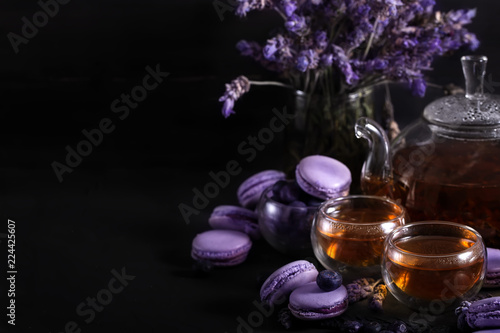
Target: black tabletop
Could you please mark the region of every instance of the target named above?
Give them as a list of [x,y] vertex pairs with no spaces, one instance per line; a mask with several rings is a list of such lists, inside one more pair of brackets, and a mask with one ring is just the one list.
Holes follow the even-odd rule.
[[[191,243],[196,234],[209,229],[207,219],[215,205],[236,204],[236,189],[243,180],[258,171],[283,167],[283,135],[279,134],[250,160],[238,152],[238,146],[269,123],[274,108],[281,109],[286,106],[286,93],[278,88],[255,89],[238,104],[238,113],[225,120],[221,115],[218,99],[224,90],[224,84],[242,73],[265,79],[269,75],[246,59],[240,59],[233,45],[240,38],[265,38],[270,21],[251,25],[228,15],[221,21],[211,2],[193,1],[114,1],[60,2],[59,12],[25,42],[14,41],[4,38],[0,68],[0,134],[0,277],[1,332],[280,332],[286,330],[277,320],[278,309],[262,309],[258,293],[263,278],[278,267],[296,259],[316,260],[312,256],[290,257],[276,251],[263,240],[255,242],[246,262],[238,266],[215,269],[205,274],[192,270]],[[420,320],[431,325],[455,325],[455,315],[436,309],[415,313],[389,296],[384,314],[371,313],[363,302],[350,308],[345,316],[388,320]],[[225,169],[229,161],[237,161],[242,170],[207,203],[187,217],[178,209],[181,204],[193,206],[194,194],[212,180],[211,175]],[[481,17],[474,26],[485,41],[480,51],[490,56],[493,70],[498,68],[496,38],[496,18],[496,9],[482,0],[477,6]],[[402,128],[418,117],[423,107],[439,93],[432,91],[423,99],[418,99],[396,86],[395,102],[396,118]],[[30,21],[40,9],[38,4],[0,4],[4,31],[22,35],[23,17]],[[435,81],[441,84],[452,82],[461,84],[459,55],[436,62]],[[300,324],[294,330],[306,332],[327,331],[314,325]],[[443,8],[455,8],[457,1],[443,1]],[[8,246],[8,235],[15,233],[15,246]],[[15,305],[15,317],[7,315],[12,313],[12,299]],[[15,326],[7,322],[15,318]],[[127,96],[136,96],[134,103]]]

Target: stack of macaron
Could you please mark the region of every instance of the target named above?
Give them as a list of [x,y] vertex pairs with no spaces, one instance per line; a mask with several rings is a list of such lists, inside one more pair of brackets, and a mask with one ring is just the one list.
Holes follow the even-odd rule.
[[[196,260],[205,260],[211,262],[216,266],[227,266],[239,264],[244,261],[252,245],[252,241],[261,237],[257,214],[255,210],[264,191],[272,186],[272,197],[278,202],[295,207],[302,207],[306,212],[308,207],[317,207],[324,200],[348,194],[351,181],[351,175],[349,169],[342,163],[332,158],[319,155],[314,155],[303,158],[296,168],[296,181],[286,181],[286,176],[283,172],[276,170],[266,170],[253,175],[240,184],[237,190],[237,200],[241,206],[229,205],[217,206],[213,211],[208,221],[213,230],[198,234],[193,241],[192,248],[192,258]],[[227,243],[225,248],[221,248],[217,244],[223,238]],[[228,248],[229,244],[233,244],[237,248]]]
[[295,172],[296,180],[301,189],[312,196],[325,200],[347,195],[349,191],[352,179],[350,171],[344,164],[337,160],[330,157],[319,155],[312,155],[302,159],[297,166]]
[[268,277],[261,287],[260,294],[261,300],[269,305],[278,304],[282,304],[288,300],[288,307],[294,317],[304,320],[318,320],[330,318],[338,316],[347,310],[348,303],[348,296],[346,288],[342,284],[342,276],[336,272],[326,270],[319,273],[313,264],[304,260],[299,260],[290,263],[278,269]]
[[258,202],[260,197],[265,189],[280,180],[285,179],[285,173],[275,170],[266,170],[250,177],[240,185],[237,192],[238,196],[238,200],[241,206],[229,205],[222,205],[215,207],[208,221],[213,230],[206,231],[197,235],[194,239],[192,243],[191,257],[197,261],[206,261],[215,266],[233,266],[244,262],[253,244],[252,240],[260,239],[260,232],[257,220],[257,214],[253,210]]
[[483,282],[483,288],[500,288],[500,249],[491,248],[487,248],[487,270],[485,278]]
[[461,306],[456,309],[455,312],[458,316],[458,327],[464,331],[468,331],[471,329],[475,331],[489,329],[500,328],[500,297],[491,297],[472,302],[463,302]]
[[237,190],[237,197],[239,202],[241,206],[247,208],[252,209],[256,208],[259,201],[263,192],[268,188],[273,185],[278,181],[286,179],[286,175],[282,172],[277,170],[266,170],[253,175],[242,183]]

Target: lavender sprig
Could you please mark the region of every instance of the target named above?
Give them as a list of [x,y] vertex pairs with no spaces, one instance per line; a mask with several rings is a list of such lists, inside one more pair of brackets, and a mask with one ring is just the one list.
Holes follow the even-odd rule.
[[[236,11],[237,16],[245,16],[252,10],[275,10],[281,18],[281,28],[264,43],[241,41],[236,45],[242,55],[251,57],[267,69],[281,73],[297,89],[307,92],[313,92],[317,87],[320,92],[331,94],[351,93],[361,87],[369,86],[382,81],[406,81],[415,95],[424,96],[427,85],[424,73],[432,70],[432,62],[436,57],[450,54],[454,51],[464,47],[474,50],[480,45],[476,35],[468,31],[465,26],[471,23],[476,14],[476,9],[464,9],[441,12],[434,10],[435,0],[368,0],[362,1],[332,0],[237,0],[238,5]],[[249,88],[240,82],[240,86],[232,86],[226,89],[226,93],[221,99],[224,103],[222,114],[226,117],[233,113],[234,102]]]
[[383,311],[383,302],[385,299],[387,295],[387,288],[385,284],[380,284],[376,286],[375,286],[374,290],[369,302],[369,308],[372,310],[379,312]]
[[380,282],[380,280],[376,281],[371,278],[361,278],[354,281],[346,286],[347,291],[348,295],[348,300],[351,304],[359,301],[366,298],[372,294],[374,286]]
[[284,328],[288,330],[288,329],[292,328],[293,324],[293,317],[291,311],[287,308],[281,308],[278,314],[278,320]]
[[226,90],[224,94],[219,99],[219,101],[224,102],[222,113],[225,118],[229,117],[231,114],[235,113],[233,109],[235,102],[243,95],[250,90],[250,85],[271,85],[283,87],[288,88],[292,88],[287,85],[280,82],[272,81],[250,81],[247,77],[243,76],[239,76],[228,84],[226,84]]
[[227,85],[226,83],[226,91],[222,97],[220,97],[219,101],[224,102],[222,113],[225,118],[234,113],[233,109],[235,101],[241,97],[244,94],[249,91],[250,87],[250,81],[244,76],[240,76]]

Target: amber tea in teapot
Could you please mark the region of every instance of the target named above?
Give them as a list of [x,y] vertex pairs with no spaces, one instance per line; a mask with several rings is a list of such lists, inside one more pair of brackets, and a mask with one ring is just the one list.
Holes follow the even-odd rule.
[[[420,221],[436,219],[456,222],[471,226],[480,232],[487,241],[488,245],[494,247],[500,247],[500,143],[495,141],[468,141],[456,145],[444,139],[441,143],[410,147],[399,150],[394,154],[393,163],[393,179],[389,184],[376,177],[362,179],[363,192],[392,197],[401,198],[401,203],[405,208],[413,221]],[[425,168],[413,167],[411,162],[419,159]],[[431,155],[424,152],[435,151]]]
[[469,225],[480,232],[488,246],[500,248],[500,98],[482,93],[482,87],[486,58],[478,56],[469,56],[462,59],[466,81],[466,94],[449,96],[440,99],[427,106],[421,119],[403,131],[389,148],[387,136],[377,123],[365,118],[357,121],[356,134],[369,140],[371,151],[363,168],[361,183],[363,192],[367,194],[387,196],[400,201],[413,221],[436,220],[445,220]]

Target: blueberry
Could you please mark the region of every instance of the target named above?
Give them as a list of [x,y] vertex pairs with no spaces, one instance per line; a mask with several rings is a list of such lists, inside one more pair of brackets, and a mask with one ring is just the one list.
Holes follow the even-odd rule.
[[213,270],[214,266],[212,262],[208,260],[202,259],[198,260],[195,260],[192,266],[193,271],[197,274],[202,275],[204,275],[208,273]]
[[306,208],[307,206],[304,202],[300,201],[296,201],[298,200],[292,202],[288,205],[294,207],[301,207]]
[[293,317],[290,310],[288,308],[284,308],[280,310],[278,314],[278,321],[282,324],[285,329],[289,329],[292,328],[293,324]]
[[382,327],[380,323],[373,321],[366,323],[363,328],[363,332],[366,333],[380,333],[380,332],[382,329]]
[[389,329],[395,333],[405,333],[409,331],[407,326],[404,322],[400,320],[396,320],[390,325]]
[[280,194],[281,202],[287,204],[298,200],[300,195],[300,188],[296,182],[285,182],[285,184],[281,187],[280,192]]
[[444,326],[439,326],[435,327],[430,330],[430,333],[449,333],[450,329],[448,326],[446,326],[442,325]]
[[318,275],[316,281],[319,288],[325,291],[332,291],[336,289],[342,285],[342,275],[335,271],[326,270],[322,270]]
[[281,191],[282,187],[286,184],[286,181],[282,180],[279,180],[281,181],[278,181],[273,185],[272,190],[273,197],[278,198],[282,197],[281,196]]
[[347,320],[346,320],[342,326],[344,332],[345,331],[351,333],[361,332],[362,327],[363,329],[363,324],[357,321]]

